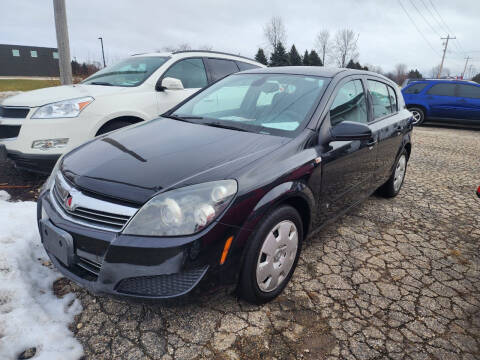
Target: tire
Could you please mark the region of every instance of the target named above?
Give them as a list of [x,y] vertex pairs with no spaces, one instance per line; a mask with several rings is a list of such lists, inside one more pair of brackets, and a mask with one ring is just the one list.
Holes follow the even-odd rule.
[[412,114],[413,116],[413,120],[414,120],[412,124],[415,126],[418,126],[422,124],[425,120],[425,113],[423,109],[416,107],[412,107],[408,109]]
[[387,182],[378,189],[381,195],[387,198],[392,198],[398,195],[400,191],[403,184],[406,172],[408,161],[408,155],[405,149],[404,149],[396,161],[393,172],[391,176]]
[[123,120],[118,120],[116,121],[110,122],[102,126],[98,131],[96,135],[97,136],[102,135],[107,133],[133,124],[131,122]]
[[265,217],[251,236],[241,274],[238,289],[239,296],[252,304],[263,304],[272,300],[280,294],[288,283],[293,274],[299,259],[303,237],[303,231],[302,220],[298,212],[292,206],[281,206]]

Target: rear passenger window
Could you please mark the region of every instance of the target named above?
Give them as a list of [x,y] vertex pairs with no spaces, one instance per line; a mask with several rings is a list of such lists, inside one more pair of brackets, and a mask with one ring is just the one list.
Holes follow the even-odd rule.
[[461,97],[473,98],[480,99],[480,86],[461,84],[460,83],[458,91],[458,96]]
[[203,62],[201,58],[191,58],[187,59],[181,60],[173,65],[165,72],[163,77],[169,77],[178,79],[182,81],[184,88],[204,88],[207,84],[207,78],[206,73]]
[[350,121],[364,123],[368,122],[367,110],[364,91],[362,83],[360,80],[355,80],[348,82],[341,87],[336,96],[330,110],[330,117],[331,125],[334,126],[344,121]]
[[388,85],[388,89],[391,106],[391,112],[394,113],[398,111],[397,101],[397,97],[396,92],[393,87],[389,86]]
[[374,119],[377,119],[383,117],[392,113],[392,108],[390,100],[390,96],[387,87],[387,85],[379,81],[367,80],[370,94],[371,94],[372,100]]
[[228,75],[232,73],[238,72],[239,70],[237,66],[234,61],[230,60],[222,59],[207,58],[206,61],[213,82]]
[[427,94],[431,95],[446,96],[455,96],[455,90],[456,84],[442,83],[438,84],[436,84],[431,87],[427,92]]
[[239,61],[236,61],[236,63],[240,70],[241,71],[252,69],[258,68],[260,67],[252,64]]
[[427,83],[416,83],[408,87],[404,90],[404,93],[409,94],[417,94],[421,92],[427,85]]

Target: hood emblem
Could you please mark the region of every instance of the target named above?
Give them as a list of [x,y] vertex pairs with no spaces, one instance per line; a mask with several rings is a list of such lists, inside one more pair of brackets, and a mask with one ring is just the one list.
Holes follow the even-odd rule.
[[71,211],[73,211],[75,206],[74,207],[73,197],[69,194],[68,194],[64,201],[65,208]]

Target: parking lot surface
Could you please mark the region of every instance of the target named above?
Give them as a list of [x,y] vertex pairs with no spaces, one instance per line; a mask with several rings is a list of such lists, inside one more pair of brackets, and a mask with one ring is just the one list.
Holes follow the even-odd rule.
[[480,132],[471,130],[430,127],[415,128],[413,139],[413,149],[403,189],[395,200],[373,196],[366,202],[306,241],[298,268],[284,294],[266,306],[253,306],[224,293],[205,295],[192,304],[168,305],[131,303],[106,297],[96,297],[64,279],[59,280],[54,287],[58,296],[70,291],[76,292],[84,308],[71,328],[85,349],[85,359],[375,359],[480,359],[480,201],[474,193],[480,182]]

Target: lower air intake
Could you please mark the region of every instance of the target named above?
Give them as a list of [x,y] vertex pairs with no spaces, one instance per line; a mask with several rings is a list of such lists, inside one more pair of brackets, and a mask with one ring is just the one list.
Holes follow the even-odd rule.
[[117,287],[117,291],[121,293],[149,297],[170,297],[183,295],[193,288],[201,279],[204,275],[207,269],[208,268],[202,268],[200,269],[194,269],[185,271],[181,273],[166,275],[149,276],[135,277],[122,280]]

